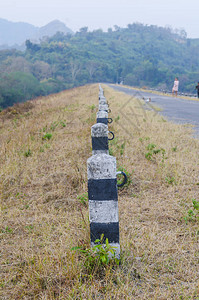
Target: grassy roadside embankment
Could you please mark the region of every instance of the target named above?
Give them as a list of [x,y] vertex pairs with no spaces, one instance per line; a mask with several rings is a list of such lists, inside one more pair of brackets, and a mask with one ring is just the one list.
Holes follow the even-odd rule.
[[87,178],[86,161],[91,155],[90,129],[96,121],[96,112],[95,107],[98,103],[98,85],[89,85],[32,101],[6,110],[0,113],[0,264],[0,299],[173,299],[199,299],[199,275],[198,271],[199,257],[199,231],[198,210],[193,208],[192,199],[198,201],[199,189],[198,173],[199,169],[198,156],[199,141],[191,137],[191,129],[185,126],[169,123],[154,111],[144,110],[142,103],[123,94],[104,86],[104,91],[112,111],[110,115],[115,121],[109,126],[115,134],[115,138],[110,144],[110,151],[117,159],[117,165],[124,168],[130,175],[129,185],[119,191],[120,236],[122,253],[122,264],[112,269],[106,266],[101,274],[94,270],[89,274],[83,263],[83,255],[79,255],[70,248],[81,245],[89,248],[89,232],[88,207],[86,198],[87,186]]

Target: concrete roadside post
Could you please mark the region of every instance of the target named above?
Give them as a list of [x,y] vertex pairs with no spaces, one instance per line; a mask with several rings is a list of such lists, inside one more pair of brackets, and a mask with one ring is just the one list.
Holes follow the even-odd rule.
[[100,91],[99,94],[99,99],[100,101],[101,97],[103,97],[103,91]]
[[102,87],[101,89],[101,85],[99,85],[99,99],[102,97],[104,97],[104,93]]
[[105,99],[100,100],[102,99],[99,100],[99,105],[107,105],[107,103]]
[[97,123],[91,127],[92,146],[92,153],[93,155],[101,153],[109,154],[108,145],[108,126],[102,123]]
[[104,95],[102,97],[101,95],[99,101],[106,101],[107,103],[106,98]]
[[103,111],[110,112],[110,110],[107,104],[101,105],[100,103],[99,107],[99,111]]
[[97,123],[104,123],[105,125],[109,124],[113,122],[112,118],[108,118],[108,113],[105,111],[100,111],[98,112],[97,113]]
[[115,253],[117,258],[120,258],[119,230],[118,203],[117,181],[116,174],[116,158],[112,156],[105,154],[98,154],[91,157],[87,160],[88,186],[89,210],[90,230],[91,246],[95,246],[95,240],[100,239],[102,234],[104,234],[104,240],[108,237],[109,244],[115,248]]

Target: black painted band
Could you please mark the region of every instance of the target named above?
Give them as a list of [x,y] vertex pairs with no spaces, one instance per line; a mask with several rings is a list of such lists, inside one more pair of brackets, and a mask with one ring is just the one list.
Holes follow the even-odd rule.
[[102,123],[107,125],[108,123],[108,118],[97,118],[97,123]]
[[108,136],[106,137],[92,137],[92,150],[108,150]]
[[107,237],[110,244],[111,243],[119,243],[119,222],[114,222],[112,223],[90,223],[90,232],[91,242],[95,242],[96,239],[100,239],[102,234],[104,234],[104,242]]
[[116,200],[118,199],[117,188],[117,178],[113,179],[89,179],[88,182],[88,199],[91,200],[98,200],[102,201],[107,200]]

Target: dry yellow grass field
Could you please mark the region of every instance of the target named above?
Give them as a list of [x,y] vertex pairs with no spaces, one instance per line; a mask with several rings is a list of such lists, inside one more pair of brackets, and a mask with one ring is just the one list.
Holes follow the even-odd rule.
[[145,104],[124,94],[119,93],[104,85],[104,93],[110,105],[111,111],[109,115],[114,120],[109,129],[115,133],[115,138],[110,144],[110,153],[116,157],[118,168],[124,168],[129,176],[128,185],[119,190],[120,241],[121,247],[121,265],[113,268],[105,266],[102,273],[93,272],[89,274],[84,265],[84,257],[70,248],[77,246],[89,247],[89,232],[88,205],[86,201],[87,183],[87,170],[86,161],[91,155],[91,126],[95,124],[98,99],[98,85],[88,85],[18,105],[0,113],[0,299],[147,299],[164,300],[168,299],[199,300],[199,227],[198,210],[194,209],[192,201],[199,199],[199,165],[198,158],[199,140],[192,138],[192,127],[169,123],[152,109],[144,109]]

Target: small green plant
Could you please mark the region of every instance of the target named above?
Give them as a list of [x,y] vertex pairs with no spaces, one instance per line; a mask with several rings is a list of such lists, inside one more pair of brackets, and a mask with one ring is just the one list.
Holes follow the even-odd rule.
[[96,107],[93,103],[92,105],[89,105],[88,108],[92,111],[90,112],[95,112],[93,111],[97,108]]
[[85,267],[86,271],[90,274],[92,274],[100,272],[104,269],[104,267],[112,265],[119,265],[119,260],[116,256],[115,251],[115,247],[111,246],[108,241],[108,237],[104,240],[104,234],[102,234],[100,238],[95,240],[95,244],[94,246],[90,248],[78,247],[73,247],[72,250],[78,251],[80,255],[82,255],[83,266]]
[[157,146],[155,144],[151,143],[152,144],[148,144],[148,147],[147,145],[146,149],[151,151]]
[[6,226],[5,229],[1,229],[0,232],[3,233],[7,233],[8,234],[13,232],[13,231],[10,227]]
[[173,176],[171,177],[166,177],[165,179],[168,184],[176,184],[176,181],[174,177]]
[[118,122],[120,120],[120,116],[119,115],[113,120],[116,122]]
[[120,155],[123,155],[124,154],[125,142],[121,144]]
[[115,138],[114,139],[109,141],[109,155],[117,155],[116,152],[120,153],[121,157],[124,153],[124,151],[126,143],[124,140],[124,142],[120,142],[118,138],[117,137]]
[[50,145],[46,143],[45,145],[44,143],[44,147],[47,149],[50,148]]
[[62,127],[66,127],[66,123],[64,121],[60,121],[60,123]]
[[174,152],[176,152],[177,151],[177,147],[173,147],[172,150]]
[[151,152],[147,152],[146,154],[145,152],[145,158],[148,160],[152,160],[152,153]]
[[[123,186],[126,187],[124,186],[129,186],[132,182],[132,175],[134,171],[133,169],[132,173],[129,173],[124,167],[120,166],[117,167],[118,171],[121,171],[125,173],[127,177],[127,183]],[[118,175],[117,178],[117,183],[120,184],[123,180],[123,175]]]
[[82,204],[86,207],[88,206],[88,193],[83,193],[85,194],[79,195],[78,194],[77,198],[80,202]]
[[187,225],[188,222],[194,222],[199,221],[199,201],[197,201],[194,199],[192,199],[192,203],[193,207],[192,208],[188,210],[187,214],[184,218],[184,219]]
[[109,155],[113,156],[114,154],[113,150],[110,146],[109,148]]
[[146,153],[145,154],[145,158],[148,160],[152,160],[156,157],[153,156],[159,153],[163,154],[162,155],[162,163],[164,163],[165,157],[165,153],[166,153],[165,149],[161,148],[159,149],[155,149],[156,147],[156,145],[152,143],[151,143],[145,148],[149,151]]
[[52,138],[52,134],[51,133],[47,133],[41,138],[44,140],[50,140]]
[[31,150],[29,148],[26,152],[25,150],[24,156],[27,157],[31,156],[32,154]]
[[26,228],[24,229],[26,229],[30,232],[32,232],[34,228],[34,226],[32,225],[28,225],[24,227]]
[[51,130],[54,131],[58,125],[60,123],[56,122],[53,122],[50,127]]
[[47,125],[44,127],[43,127],[42,131],[45,132],[47,131]]

